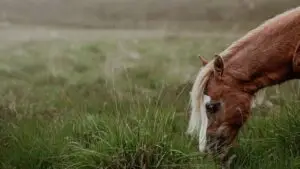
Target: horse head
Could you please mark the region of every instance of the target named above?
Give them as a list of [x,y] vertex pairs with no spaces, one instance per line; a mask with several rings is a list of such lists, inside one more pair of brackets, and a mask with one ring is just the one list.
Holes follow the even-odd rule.
[[[204,66],[200,73],[200,78],[206,79],[205,82],[198,84],[199,81],[196,80],[192,90],[191,95],[194,106],[192,111],[199,112],[198,114],[202,115],[200,124],[198,124],[200,128],[199,143],[199,147],[200,151],[216,155],[220,157],[225,157],[230,147],[234,146],[236,142],[235,141],[238,132],[248,118],[251,106],[251,103],[253,95],[243,92],[238,86],[238,81],[235,86],[233,82],[235,79],[227,75],[227,71],[224,67],[224,62],[221,56],[215,55],[214,61],[209,62],[200,56],[200,58]],[[198,119],[192,115],[188,132],[193,133],[193,119]],[[198,105],[201,109],[196,110]],[[202,87],[203,91],[199,91]],[[200,92],[203,92],[202,97]]]
[[207,137],[207,141],[205,151],[221,155],[226,155],[228,148],[234,146],[236,138],[240,129],[249,117],[253,95],[243,91],[243,89],[239,86],[240,82],[230,76],[228,76],[227,72],[224,68],[224,62],[222,58],[218,54],[213,61],[213,70],[210,74],[204,88],[204,96],[210,98],[204,104],[205,110],[207,115],[208,121],[206,137]]

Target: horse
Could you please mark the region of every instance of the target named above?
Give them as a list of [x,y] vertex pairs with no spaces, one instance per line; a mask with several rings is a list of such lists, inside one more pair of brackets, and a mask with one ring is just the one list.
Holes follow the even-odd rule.
[[[255,95],[252,101],[252,103],[251,108],[255,108],[259,106],[264,105],[270,108],[274,105],[270,100],[266,99],[266,89],[264,88],[260,90],[255,94]],[[202,65],[204,66],[208,63],[207,59],[206,59],[202,56],[200,55],[198,56],[200,60]],[[277,86],[275,87],[276,91],[276,94],[280,93],[279,92],[279,87]]]
[[228,153],[231,148],[236,145],[238,134],[243,125],[247,122],[251,115],[251,106],[256,93],[270,86],[278,85],[289,80],[300,78],[300,7],[296,7],[285,11],[265,21],[255,28],[251,30],[242,37],[234,42],[219,54],[215,54],[213,59],[200,69],[193,84],[190,94],[191,104],[190,102],[191,110],[187,133],[193,136],[197,136],[199,140],[199,151],[205,154],[212,154],[219,160],[224,168],[228,159]]

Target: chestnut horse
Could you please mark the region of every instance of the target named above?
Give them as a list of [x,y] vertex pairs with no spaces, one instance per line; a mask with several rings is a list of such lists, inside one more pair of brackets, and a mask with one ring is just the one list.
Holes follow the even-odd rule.
[[[255,108],[259,106],[264,105],[270,108],[273,107],[273,103],[270,100],[266,99],[266,90],[264,89],[259,90],[257,93],[256,92],[254,99],[253,97],[251,108]],[[200,56],[199,57],[199,58],[204,66],[209,62],[204,58],[205,57]],[[279,87],[277,86],[275,87],[276,91],[276,94],[279,94]]]
[[197,135],[199,138],[199,151],[216,155],[221,161],[226,159],[229,148],[233,146],[240,129],[250,116],[251,106],[254,96],[258,91],[267,87],[282,83],[292,79],[300,79],[300,7],[297,7],[280,14],[266,21],[256,28],[247,33],[245,36],[236,41],[204,66],[199,72],[192,87],[191,96],[191,107],[192,109],[188,128],[187,132],[192,135]]

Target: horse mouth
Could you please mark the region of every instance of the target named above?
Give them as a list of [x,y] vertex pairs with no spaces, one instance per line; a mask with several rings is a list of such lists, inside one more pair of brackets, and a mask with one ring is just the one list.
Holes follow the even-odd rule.
[[207,136],[207,143],[205,151],[207,154],[212,156],[215,162],[217,162],[222,168],[230,168],[229,166],[231,165],[232,161],[232,160],[236,158],[236,155],[234,154],[230,155],[229,151],[231,148],[230,143],[230,139],[223,136],[220,136],[211,135]]
[[206,147],[207,152],[210,154],[215,154],[222,153],[222,151],[228,147],[227,141],[225,140],[228,140],[224,137],[208,136],[207,139],[207,143],[208,143]]
[[206,153],[213,156],[213,157],[218,159],[222,161],[229,155],[229,151],[231,148],[230,139],[224,136],[209,135],[208,137],[207,135],[207,144],[205,150]]

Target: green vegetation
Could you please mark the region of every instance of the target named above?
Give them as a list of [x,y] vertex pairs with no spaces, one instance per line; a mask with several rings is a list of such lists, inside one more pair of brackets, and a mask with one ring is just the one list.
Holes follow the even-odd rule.
[[[59,41],[53,42],[32,42],[0,50],[0,91],[1,95],[0,110],[0,168],[9,169],[17,168],[28,169],[52,169],[73,168],[88,169],[97,168],[120,169],[157,168],[187,169],[185,168],[210,169],[217,168],[209,158],[204,159],[197,151],[197,141],[185,135],[188,119],[189,86],[188,81],[193,79],[201,65],[197,57],[198,53],[208,57],[222,50],[231,42],[237,38],[236,36],[219,36],[203,38],[189,38],[177,36],[168,36],[159,38],[116,40],[107,39],[91,44],[78,44]],[[233,164],[236,169],[242,168],[253,169],[261,168],[268,169],[293,169],[300,168],[300,106],[295,100],[299,97],[295,81],[282,85],[280,90],[285,92],[272,100],[277,105],[272,108],[259,107],[254,110],[252,118],[244,128],[239,138],[240,147],[232,151],[239,156]],[[268,92],[272,93],[273,87]]]

